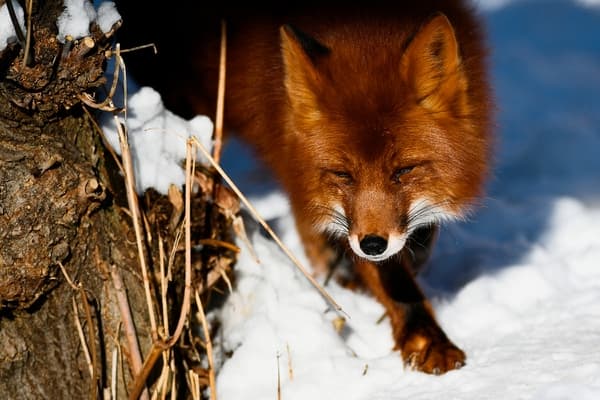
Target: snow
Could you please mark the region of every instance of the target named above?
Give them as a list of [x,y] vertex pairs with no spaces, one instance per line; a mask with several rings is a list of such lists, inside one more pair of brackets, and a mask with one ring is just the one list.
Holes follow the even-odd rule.
[[[90,34],[89,27],[92,22],[96,22],[103,32],[108,32],[113,26],[117,22],[121,19],[114,2],[110,1],[97,0],[93,2],[86,0],[64,0],[64,10],[57,20],[58,38],[63,43],[67,35],[75,39],[79,39]],[[4,50],[10,40],[16,39],[16,34],[12,22],[9,16],[7,4],[0,5],[0,51]],[[24,33],[26,32],[24,25],[24,11],[17,1],[12,0],[14,5],[17,18]]]
[[[16,33],[12,22],[9,15],[8,7],[5,3],[0,6],[0,52],[5,49],[9,42],[16,39]],[[22,31],[26,33],[24,22],[24,12],[21,6],[16,1],[12,0],[7,0],[13,2],[14,7],[16,16]]]
[[65,0],[64,5],[65,9],[58,19],[57,24],[59,30],[58,37],[63,42],[66,36],[71,36],[75,39],[89,36],[89,26],[96,16],[96,12],[92,3],[86,0]]
[[102,31],[103,32],[108,32],[112,28],[115,23],[121,19],[114,2],[110,1],[104,1],[98,6],[97,11],[96,22]]
[[[134,82],[129,82],[128,89],[129,96],[127,104],[127,119],[121,114],[118,119],[128,127],[128,139],[133,162],[138,194],[152,187],[162,194],[167,194],[171,184],[181,187],[185,181],[185,173],[183,167],[186,154],[186,142],[188,138],[195,137],[208,151],[212,148],[211,139],[213,128],[213,123],[208,117],[199,115],[189,120],[185,120],[166,109],[159,94],[153,89],[149,87],[138,88]],[[111,113],[105,113],[101,119],[102,128],[109,144],[120,154],[120,145],[115,121]],[[201,162],[206,162],[199,150],[195,159]],[[118,104],[123,104],[117,99]]]
[[110,1],[99,1],[94,3],[89,0],[64,0],[64,10],[57,20],[58,34],[58,39],[63,42],[67,36],[77,39],[90,35],[89,27],[92,22],[96,22],[103,32],[108,32],[117,21],[121,19],[114,3]]

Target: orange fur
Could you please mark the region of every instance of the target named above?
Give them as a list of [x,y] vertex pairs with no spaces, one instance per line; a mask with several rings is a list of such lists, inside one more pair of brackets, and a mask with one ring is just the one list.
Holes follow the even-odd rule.
[[[369,7],[335,3],[319,7],[309,2],[291,9],[254,7],[246,10],[218,10],[228,21],[228,54],[226,100],[226,128],[248,142],[273,171],[289,195],[297,226],[307,253],[317,271],[326,271],[340,251],[348,253],[362,282],[385,307],[391,321],[396,347],[408,365],[428,373],[441,373],[462,366],[466,355],[449,340],[436,322],[430,305],[414,280],[414,275],[427,259],[441,220],[461,217],[480,195],[488,171],[491,101],[485,66],[486,55],[479,21],[462,1],[399,2],[395,6],[371,1]],[[158,36],[155,41],[169,43],[162,48],[168,75],[161,75],[146,65],[138,77],[145,83],[148,70],[162,78],[152,84],[160,89],[168,106],[181,113],[213,113],[218,52],[218,19],[194,22],[192,29],[174,39]]]

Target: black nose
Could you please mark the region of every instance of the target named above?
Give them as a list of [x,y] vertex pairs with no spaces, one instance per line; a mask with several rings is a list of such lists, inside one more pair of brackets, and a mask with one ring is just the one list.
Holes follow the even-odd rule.
[[386,250],[387,246],[387,240],[379,236],[375,235],[366,235],[360,242],[360,247],[362,251],[366,254],[372,256],[381,254]]

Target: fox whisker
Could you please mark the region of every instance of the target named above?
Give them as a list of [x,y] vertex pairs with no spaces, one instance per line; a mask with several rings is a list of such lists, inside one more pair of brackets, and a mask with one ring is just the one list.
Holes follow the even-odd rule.
[[331,237],[336,237],[348,235],[350,231],[351,223],[349,219],[344,213],[340,206],[335,206],[332,207],[320,204],[312,204],[311,207],[315,214],[315,216],[313,224],[320,230],[329,233]]

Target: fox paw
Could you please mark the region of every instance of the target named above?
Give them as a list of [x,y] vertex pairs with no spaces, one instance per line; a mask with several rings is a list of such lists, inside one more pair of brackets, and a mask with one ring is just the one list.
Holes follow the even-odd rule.
[[402,341],[396,346],[401,352],[406,367],[427,373],[438,375],[442,374],[454,369],[458,369],[465,365],[466,356],[464,352],[452,343],[440,329],[439,332],[414,332],[406,335]]

